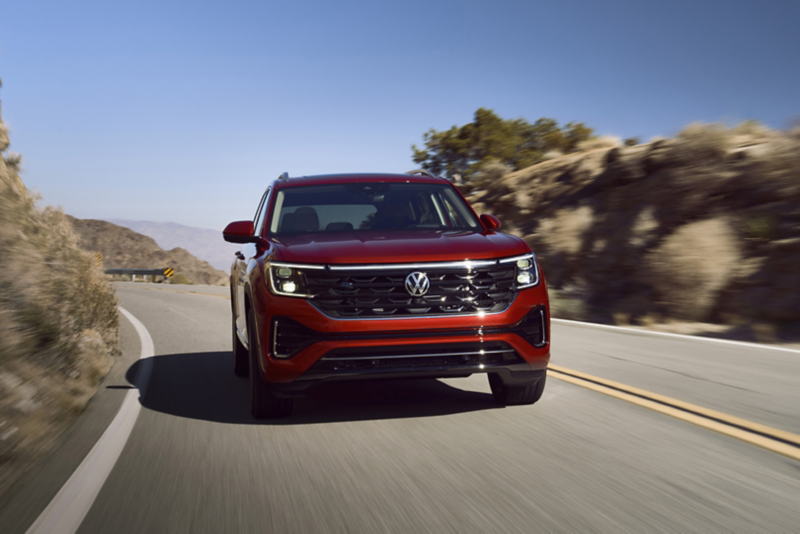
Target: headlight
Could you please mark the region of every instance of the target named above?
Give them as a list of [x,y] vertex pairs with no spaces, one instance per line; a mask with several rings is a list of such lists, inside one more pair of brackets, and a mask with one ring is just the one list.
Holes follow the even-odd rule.
[[515,263],[515,290],[523,289],[535,286],[539,284],[539,272],[535,254],[531,253],[528,254],[499,260],[500,264]]
[[266,262],[264,267],[268,288],[274,295],[305,298],[312,298],[313,296],[307,288],[305,272],[312,269],[323,269],[325,266],[293,264],[274,262]]

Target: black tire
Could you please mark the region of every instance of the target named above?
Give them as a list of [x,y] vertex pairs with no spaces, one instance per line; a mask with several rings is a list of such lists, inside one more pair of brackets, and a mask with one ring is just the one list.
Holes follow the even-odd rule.
[[232,345],[233,365],[234,375],[241,377],[246,377],[249,373],[249,354],[248,350],[241,342],[238,338],[235,317],[232,321]]
[[290,416],[293,408],[293,398],[278,398],[271,391],[269,385],[263,378],[258,361],[258,344],[254,322],[252,315],[248,313],[249,366],[249,371],[251,391],[251,413],[256,419],[279,418]]
[[536,382],[523,385],[508,386],[504,384],[499,374],[495,373],[490,373],[488,377],[491,390],[494,397],[497,402],[504,405],[528,405],[536,403],[542,396],[545,386],[546,376],[544,376]]

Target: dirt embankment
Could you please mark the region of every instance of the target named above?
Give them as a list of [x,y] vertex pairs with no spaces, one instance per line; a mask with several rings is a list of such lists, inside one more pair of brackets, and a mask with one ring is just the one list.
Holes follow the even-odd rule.
[[5,152],[9,141],[5,128],[0,121],[0,239],[0,495],[29,466],[50,447],[58,436],[84,407],[113,363],[117,349],[118,321],[116,297],[106,277],[95,265],[95,257],[79,248],[78,239],[65,215],[58,209],[36,207],[36,198],[29,193],[18,175],[20,156]]
[[176,270],[176,279],[185,279],[190,283],[214,285],[224,285],[228,283],[229,275],[214,268],[207,262],[200,260],[184,249],[176,247],[168,251],[161,249],[152,238],[145,236],[127,228],[106,221],[87,219],[69,218],[80,237],[80,245],[86,250],[102,254],[103,269],[128,268],[154,269],[170,267]]
[[676,320],[772,326],[773,330],[796,328],[800,320],[800,131],[776,132],[749,122],[730,129],[715,125],[691,125],[674,139],[661,139],[634,146],[601,147],[561,157],[503,176],[483,177],[468,188],[478,211],[497,214],[508,230],[524,237],[540,256],[549,283],[557,297],[566,297],[570,305],[557,302],[564,316],[608,322],[642,324]]

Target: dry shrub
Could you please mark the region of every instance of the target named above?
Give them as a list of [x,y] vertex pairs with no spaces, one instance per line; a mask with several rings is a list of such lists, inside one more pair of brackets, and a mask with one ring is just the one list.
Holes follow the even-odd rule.
[[579,252],[583,243],[584,234],[593,222],[593,209],[589,206],[579,206],[581,207],[563,209],[557,212],[551,217],[541,221],[538,230],[537,241],[544,245],[548,253],[561,253],[573,256]]
[[676,138],[678,142],[671,147],[670,156],[674,163],[695,166],[710,163],[716,163],[722,161],[733,144],[733,133],[722,125],[717,124],[693,123],[682,130]]
[[553,289],[584,280],[587,289],[578,299],[585,298],[591,321],[629,320],[635,323],[658,321],[672,317],[731,321],[739,320],[729,310],[750,310],[754,318],[787,327],[800,323],[797,267],[800,263],[800,124],[785,132],[772,131],[759,124],[750,122],[731,127],[715,124],[692,124],[673,139],[657,138],[636,146],[573,153],[517,171],[488,187],[477,196],[482,210],[500,216],[506,228],[517,228],[538,254]]
[[116,351],[118,319],[116,297],[106,277],[96,266],[94,256],[78,248],[76,236],[65,215],[58,209],[36,207],[37,198],[28,192],[18,175],[20,157],[12,155],[0,158],[0,436],[0,494],[19,472],[51,444],[76,413],[82,410],[113,362],[112,354]]
[[622,142],[619,137],[611,136],[602,136],[600,137],[592,138],[579,142],[576,147],[578,151],[584,151],[603,148],[612,148],[620,146]]
[[659,227],[659,223],[655,216],[655,209],[651,206],[647,206],[640,212],[631,228],[631,234],[630,243],[636,248],[642,247],[649,243],[654,236]]
[[586,320],[589,315],[586,303],[586,296],[574,287],[569,287],[562,289],[558,289],[548,288],[548,292],[551,316],[555,318],[573,320]]
[[659,304],[667,315],[677,318],[698,321],[706,319],[713,307],[720,292],[736,274],[735,269],[741,258],[739,243],[727,220],[723,218],[714,218],[684,225],[668,237],[656,248],[646,255],[642,274],[645,283],[652,288]]
[[187,285],[191,285],[192,281],[187,277],[181,273],[177,273],[169,279],[169,284]]
[[775,132],[759,122],[755,120],[748,120],[741,122],[732,128],[732,133],[737,135],[746,136],[761,140],[768,139],[774,136]]
[[479,169],[471,181],[475,188],[483,188],[491,185],[497,182],[511,172],[511,169],[506,165],[499,161],[494,159],[490,159],[479,167]]

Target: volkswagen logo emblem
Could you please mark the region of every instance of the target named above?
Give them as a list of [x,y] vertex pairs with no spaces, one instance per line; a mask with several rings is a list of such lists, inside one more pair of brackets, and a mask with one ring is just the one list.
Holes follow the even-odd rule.
[[414,272],[405,277],[405,287],[408,293],[413,296],[420,297],[426,294],[430,287],[430,281],[426,274],[422,272]]

